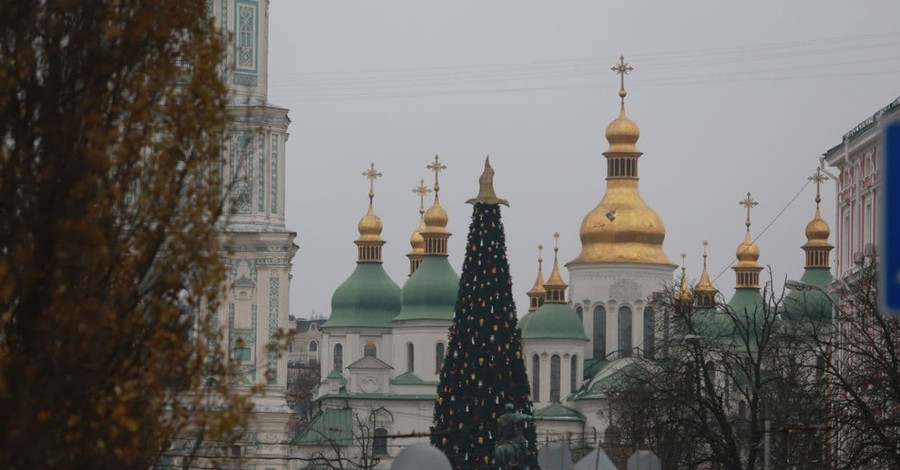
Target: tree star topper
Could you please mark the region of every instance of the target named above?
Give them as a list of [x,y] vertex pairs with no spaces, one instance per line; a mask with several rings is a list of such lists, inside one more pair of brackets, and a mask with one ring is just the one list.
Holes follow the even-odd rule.
[[479,203],[497,205],[502,204],[509,207],[508,201],[497,197],[494,190],[493,185],[494,170],[492,168],[489,162],[489,155],[485,161],[484,171],[483,172],[479,179],[479,192],[477,197],[469,199],[465,202],[468,204],[474,204]]

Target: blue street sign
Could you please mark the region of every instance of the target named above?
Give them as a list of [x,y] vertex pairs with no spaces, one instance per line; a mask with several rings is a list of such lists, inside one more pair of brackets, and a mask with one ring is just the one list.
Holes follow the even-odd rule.
[[884,147],[880,156],[879,169],[881,174],[880,231],[879,247],[880,253],[880,266],[879,270],[880,282],[879,295],[882,313],[886,315],[900,316],[900,120],[895,120],[883,127],[883,137]]

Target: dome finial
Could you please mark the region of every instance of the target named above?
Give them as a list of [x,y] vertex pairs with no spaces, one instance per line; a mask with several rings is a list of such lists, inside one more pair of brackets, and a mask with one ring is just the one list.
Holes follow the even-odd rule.
[[751,219],[750,217],[751,209],[759,204],[753,199],[750,192],[748,192],[746,198],[738,202],[747,209],[745,222],[746,230],[744,240],[738,247],[736,251],[736,256],[738,261],[732,269],[737,273],[737,280],[736,287],[759,288],[759,272],[763,269],[757,262],[760,255],[759,247],[755,244],[750,234]]
[[413,188],[412,192],[418,196],[420,201],[419,207],[419,211],[420,217],[423,216],[425,211],[424,206],[424,200],[426,195],[433,191],[424,184],[424,180],[422,177],[418,186]]
[[687,254],[683,252],[681,255],[682,260],[681,269],[681,280],[678,292],[675,295],[676,301],[689,306],[692,302],[692,298],[690,288],[687,281],[686,274],[686,262]]
[[374,191],[374,184],[375,180],[384,175],[376,170],[374,162],[371,161],[370,168],[361,174],[370,180],[370,189],[368,195],[371,205],[375,194]]
[[624,76],[634,69],[628,64],[624,63],[624,56],[620,56],[620,62],[614,66],[611,70],[617,73],[620,77],[620,88],[619,95],[621,99],[621,104],[624,109],[624,99],[627,95],[624,85]]
[[747,212],[745,224],[747,228],[747,233],[749,233],[749,229],[751,225],[751,220],[750,216],[752,208],[758,205],[758,202],[751,198],[751,192],[748,192],[746,198],[740,201],[739,200],[739,204],[745,207]]
[[703,257],[702,272],[699,280],[694,290],[696,294],[696,305],[699,307],[703,307],[708,308],[714,306],[715,297],[718,292],[716,288],[711,283],[707,267],[707,250],[709,243],[705,239],[703,242]]
[[426,166],[427,169],[435,173],[435,181],[433,187],[435,195],[435,199],[439,198],[438,197],[439,188],[439,173],[443,170],[447,169],[446,165],[439,161],[438,155],[435,155],[434,162]]
[[497,205],[502,204],[509,207],[508,201],[497,197],[494,190],[493,185],[494,170],[492,168],[489,161],[489,156],[487,156],[485,160],[484,170],[479,179],[479,192],[477,197],[469,199],[465,202],[468,204],[474,204],[479,203]]
[[415,273],[421,263],[425,250],[425,241],[421,234],[425,227],[424,218],[424,199],[426,195],[433,191],[424,184],[424,179],[420,179],[420,184],[411,191],[419,197],[419,207],[418,212],[420,216],[420,220],[416,230],[410,235],[410,243],[412,250],[406,255],[410,263],[409,276]]
[[546,302],[559,303],[565,303],[564,291],[568,286],[562,278],[559,267],[558,258],[558,240],[560,236],[559,232],[555,232],[553,235],[554,239],[554,265],[551,274],[544,285],[546,292]]

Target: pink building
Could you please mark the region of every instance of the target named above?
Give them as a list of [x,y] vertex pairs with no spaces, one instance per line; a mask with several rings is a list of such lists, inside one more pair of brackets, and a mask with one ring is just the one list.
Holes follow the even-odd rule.
[[880,187],[878,163],[878,154],[881,143],[881,128],[882,122],[900,117],[900,96],[873,115],[857,125],[843,136],[842,142],[823,154],[824,162],[837,169],[837,175],[832,175],[837,183],[835,238],[836,242],[836,261],[835,278],[844,279],[853,274],[863,262],[866,256],[874,255],[878,231],[878,200]]

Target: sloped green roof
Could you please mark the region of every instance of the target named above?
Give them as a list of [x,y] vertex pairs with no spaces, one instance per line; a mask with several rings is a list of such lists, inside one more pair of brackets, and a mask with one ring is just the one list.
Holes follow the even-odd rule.
[[[603,399],[607,398],[611,387],[620,384],[622,380],[630,374],[644,373],[646,370],[641,364],[632,358],[624,358],[610,362],[606,362],[596,376],[600,378],[590,385],[587,390],[577,392],[573,397],[573,400],[596,399]],[[629,361],[629,363],[609,372],[608,369],[615,366],[622,361]]]
[[310,421],[291,441],[291,445],[327,445],[333,443],[343,446],[353,445],[353,431],[352,408],[336,409],[332,408],[318,411]]
[[537,310],[526,315],[521,326],[523,339],[567,339],[588,341],[580,318],[577,314],[569,305],[560,303],[545,303]]
[[395,377],[391,382],[392,385],[437,385],[437,382],[427,382],[410,372],[408,372]]
[[806,268],[800,282],[822,289],[792,290],[785,297],[783,305],[786,313],[785,318],[793,323],[803,322],[810,326],[825,328],[829,328],[832,317],[834,304],[831,297],[826,293],[834,279],[829,268]]
[[554,402],[540,410],[534,412],[534,419],[539,420],[575,421],[585,422],[585,416],[576,410],[567,407],[558,402]]
[[349,327],[389,328],[391,319],[395,317],[400,310],[401,304],[401,292],[399,287],[385,272],[381,263],[358,263],[356,268],[349,278],[336,289],[332,297],[331,315],[321,328]]
[[338,380],[341,385],[346,385],[347,383],[347,379],[343,377],[343,376],[340,372],[336,370],[332,370],[327,376],[326,379],[334,379]]
[[442,255],[425,255],[420,265],[416,271],[407,281],[402,290],[402,306],[393,321],[429,319],[452,320],[458,293],[459,283],[459,277],[452,268],[447,257]]
[[584,360],[583,375],[585,379],[592,378],[610,362],[605,358],[592,358]]

